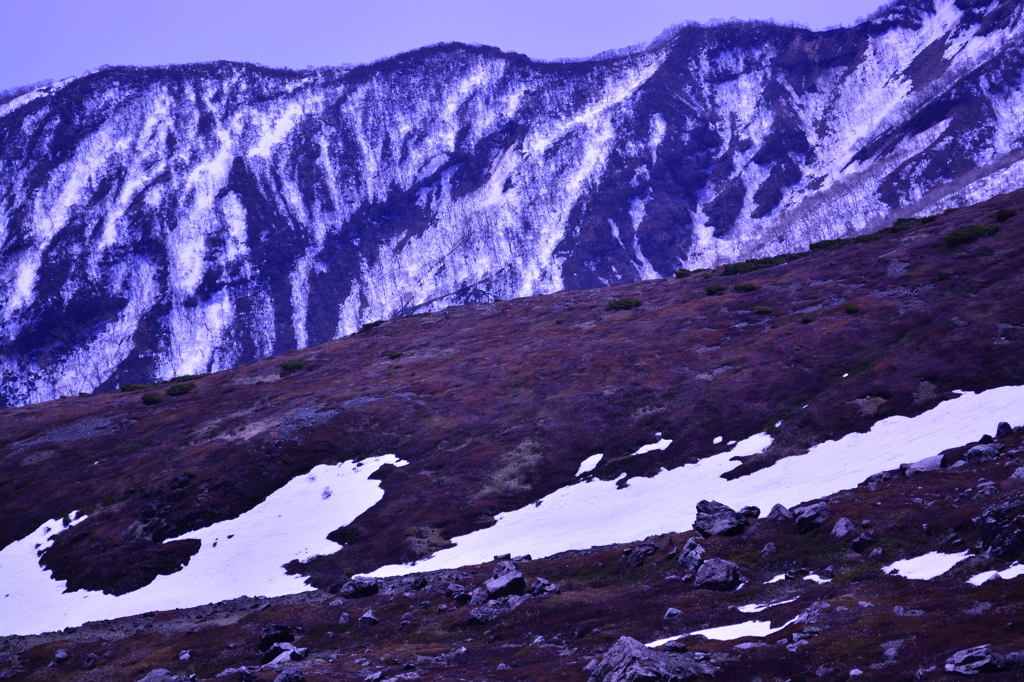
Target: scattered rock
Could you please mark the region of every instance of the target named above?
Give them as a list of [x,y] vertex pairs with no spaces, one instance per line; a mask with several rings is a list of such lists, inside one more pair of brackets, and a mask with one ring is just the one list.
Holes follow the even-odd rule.
[[831,533],[835,537],[841,539],[855,532],[856,532],[856,526],[847,518],[843,517],[836,522]]
[[646,647],[635,639],[624,636],[619,639],[609,650],[601,662],[593,671],[589,679],[592,682],[674,682],[696,678],[699,675],[713,675],[717,670],[707,661],[697,661],[693,654],[683,653],[662,652]]
[[678,618],[682,615],[682,611],[678,609],[673,607],[669,607],[663,617],[663,619],[669,620]]
[[982,541],[996,557],[1017,556],[1024,548],[1024,496],[1019,495],[1003,502],[983,508],[981,516],[974,520],[979,529]]
[[278,664],[301,660],[305,658],[308,651],[308,648],[298,648],[291,643],[287,642],[274,643],[263,656],[261,660],[261,664]]
[[492,621],[521,605],[528,597],[521,595],[510,595],[494,600],[490,601],[484,605],[474,609],[470,613],[468,624],[472,625],[477,624],[484,624]]
[[288,626],[281,624],[267,624],[260,632],[258,649],[263,652],[267,651],[270,647],[276,643],[283,642],[292,642],[295,638],[291,630]]
[[359,627],[364,628],[373,626],[377,625],[379,621],[376,617],[371,609],[367,611],[364,615],[360,617],[358,623]]
[[68,659],[68,652],[64,649],[59,649],[54,653],[53,661],[57,663],[62,663]]
[[363,598],[375,595],[379,592],[379,585],[376,580],[360,579],[353,579],[342,586],[339,593],[342,597],[348,599]]
[[537,577],[528,592],[533,595],[540,596],[546,594],[555,594],[560,592],[560,588],[555,584],[541,577]]
[[490,600],[498,599],[510,595],[521,595],[525,593],[526,587],[525,577],[517,570],[512,570],[498,575],[490,580],[486,581],[484,586],[487,592],[487,598]]
[[1009,436],[1013,434],[1013,428],[1006,422],[1000,422],[997,427],[996,438],[1003,438]]
[[779,520],[788,521],[794,519],[793,513],[786,507],[780,504],[775,504],[769,512],[766,518],[770,520]]
[[733,536],[742,533],[748,522],[746,518],[727,506],[716,501],[701,500],[697,505],[697,513],[693,528],[705,538],[714,535]]
[[945,456],[941,454],[926,458],[911,464],[901,466],[907,476],[912,476],[920,473],[939,470],[947,466],[947,462]]
[[694,583],[695,587],[722,591],[735,589],[740,583],[739,567],[734,563],[721,559],[709,559],[702,564],[698,570]]
[[305,677],[298,669],[292,668],[285,668],[278,676],[274,678],[274,682],[305,682]]
[[772,542],[768,542],[762,549],[760,552],[760,556],[764,559],[773,554],[777,551],[777,546]]
[[995,672],[1004,668],[1004,658],[989,650],[986,644],[957,652],[945,662],[945,671],[965,675],[973,675],[983,672]]
[[650,543],[644,543],[627,551],[625,562],[630,566],[634,568],[642,566],[647,556],[654,554],[656,550],[656,546]]
[[982,461],[994,459],[999,457],[1003,448],[1002,444],[996,444],[990,443],[988,444],[980,444],[969,449],[964,455],[964,461]]
[[858,535],[851,544],[851,549],[861,554],[866,549],[875,543],[875,537],[873,531],[868,531]]
[[351,623],[352,619],[351,615],[347,612],[343,612],[339,617],[338,624],[343,625],[347,625]]
[[828,520],[831,515],[831,508],[824,502],[818,503],[798,508],[794,510],[798,532],[804,534],[813,530],[821,526]]
[[1014,479],[1024,479],[1024,467],[1018,467],[1009,478]]
[[693,538],[689,538],[680,551],[678,559],[678,564],[686,569],[690,571],[696,571],[703,562],[703,556],[705,552],[705,548],[698,543]]
[[883,556],[883,550],[879,547],[874,548],[869,554],[869,558],[876,560],[881,560]]
[[176,675],[165,669],[154,669],[144,676],[137,682],[184,682],[187,678]]

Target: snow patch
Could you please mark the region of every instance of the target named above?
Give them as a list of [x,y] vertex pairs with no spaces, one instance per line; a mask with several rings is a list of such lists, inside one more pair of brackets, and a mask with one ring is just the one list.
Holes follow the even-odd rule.
[[942,575],[969,556],[967,551],[954,554],[946,554],[934,551],[914,558],[897,561],[883,568],[883,572],[892,575],[899,575],[908,579],[921,580],[928,580]]
[[602,459],[604,454],[596,454],[586,458],[580,465],[578,470],[574,476],[578,477],[595,469]]

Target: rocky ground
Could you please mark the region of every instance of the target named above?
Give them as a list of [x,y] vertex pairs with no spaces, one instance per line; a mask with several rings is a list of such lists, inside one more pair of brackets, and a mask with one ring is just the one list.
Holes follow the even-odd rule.
[[[970,586],[965,578],[989,568],[1007,568],[1019,554],[1019,434],[995,434],[996,424],[979,424],[1004,450],[974,455],[959,467],[969,445],[951,452],[939,470],[881,476],[827,499],[822,525],[801,534],[795,519],[734,523],[737,534],[700,538],[704,562],[730,578],[726,561],[736,564],[743,588],[723,591],[698,586],[699,572],[677,560],[693,531],[515,563],[526,584],[493,601],[477,590],[493,579],[497,563],[423,576],[426,586],[386,579],[372,596],[345,593],[346,575],[425,556],[462,534],[494,524],[494,514],[524,506],[573,481],[580,462],[597,451],[607,453],[593,474],[606,480],[652,474],[725,451],[714,437],[739,440],[767,429],[775,441],[765,454],[745,459],[731,475],[742,475],[893,415],[916,415],[961,391],[1024,384],[1024,220],[1023,192],[926,220],[905,222],[863,239],[823,244],[785,264],[751,263],[640,284],[464,307],[392,321],[343,339],[220,374],[134,390],[83,396],[4,411],[0,450],[0,545],[19,540],[48,520],[82,509],[91,515],[42,555],[42,563],[73,588],[126,593],[178,569],[199,543],[159,541],[240,514],[313,465],[394,453],[410,463],[378,472],[385,498],[332,536],[346,548],[290,569],[303,572],[320,591],[279,599],[247,599],[84,626],[69,632],[2,639],[2,674],[18,678],[136,679],[159,667],[181,675],[275,678],[281,665],[261,669],[260,634],[267,625],[286,625],[305,658],[291,663],[309,680],[420,675],[423,679],[618,679],[596,663],[625,636],[642,642],[762,617],[777,627],[803,613],[802,619],[766,639],[716,642],[684,637],[687,657],[643,663],[626,639],[608,658],[636,668],[687,666],[722,679],[845,679],[855,667],[864,679],[911,679],[921,669],[938,680],[955,652],[986,644],[1001,657],[1023,649],[1024,609],[1013,579]],[[881,574],[882,565],[930,551],[966,551],[976,554],[942,578],[922,582]],[[667,433],[673,445],[638,458],[625,455]],[[1011,658],[991,663],[990,680],[1018,676]],[[730,607],[796,599],[751,616]],[[848,534],[838,539],[831,533],[841,518]],[[803,580],[806,570],[831,582]],[[367,610],[378,623],[359,626]],[[785,572],[794,579],[764,584]]]
[[[814,513],[779,508],[757,520],[718,508],[698,517],[697,527],[720,534],[707,536],[692,530],[623,545],[598,547],[537,560],[505,558],[483,565],[374,581],[349,580],[327,589],[276,599],[245,598],[194,609],[157,613],[87,625],[60,633],[0,639],[5,678],[40,680],[138,680],[156,668],[199,679],[276,680],[289,667],[308,680],[634,680],[638,679],[843,680],[861,670],[860,680],[954,679],[947,666],[958,652],[983,645],[983,655],[971,657],[987,680],[1021,679],[1015,652],[1024,651],[1024,601],[1020,578],[967,584],[970,575],[1010,566],[1024,545],[1019,518],[1024,514],[1024,446],[1020,428],[987,445],[972,444],[943,453],[945,467],[924,471],[902,469],[879,473],[855,489],[807,503]],[[883,573],[882,567],[896,559],[968,549],[972,555],[941,577],[920,581]],[[769,620],[776,627],[797,620],[770,636],[718,641],[690,635],[655,650],[629,645],[750,620]],[[737,606],[779,604],[756,614],[739,613]],[[652,677],[630,677],[630,665],[661,672]]]

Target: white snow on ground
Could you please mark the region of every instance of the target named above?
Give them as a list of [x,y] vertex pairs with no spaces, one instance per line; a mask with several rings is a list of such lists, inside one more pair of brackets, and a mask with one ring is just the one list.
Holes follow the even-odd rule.
[[738,607],[738,611],[742,613],[758,613],[779,605],[782,605],[794,602],[798,598],[793,598],[787,600],[766,604],[751,604]]
[[[722,641],[728,641],[746,637],[765,637],[780,631],[797,620],[798,616],[773,629],[770,621],[751,621],[701,630],[688,634],[692,635],[702,635],[711,640]],[[653,641],[645,645],[650,648],[657,648],[669,642],[688,636],[684,634]]]
[[630,456],[641,455],[649,452],[663,450],[667,449],[673,441],[669,439],[662,439],[655,443],[642,446]]
[[769,580],[764,584],[770,584],[778,582],[785,580],[785,574],[779,574]]
[[954,554],[946,554],[934,551],[918,557],[897,561],[883,568],[883,572],[893,575],[899,575],[908,579],[927,580],[940,576],[946,572],[969,555],[967,551]]
[[1015,562],[1009,567],[1001,571],[988,571],[977,574],[969,578],[967,582],[973,585],[978,586],[996,577],[1003,579],[1011,579],[1024,574],[1024,566]]
[[63,525],[61,521],[48,521],[31,535],[0,550],[0,635],[31,634],[152,611],[193,607],[244,596],[278,596],[311,590],[303,576],[285,574],[283,564],[337,551],[340,546],[325,537],[332,531],[348,524],[379,501],[385,495],[378,482],[368,477],[385,463],[400,466],[408,464],[391,454],[354,463],[350,461],[336,465],[321,465],[287,483],[245,514],[174,539],[200,539],[202,546],[183,569],[171,575],[157,577],[152,583],[134,592],[119,596],[87,591],[64,593],[66,582],[54,580],[38,563],[37,553],[48,547]]
[[826,579],[822,578],[816,574],[811,573],[802,579],[812,581],[818,584],[824,584],[832,581],[830,579]]
[[915,417],[896,416],[877,421],[868,433],[855,433],[814,446],[806,455],[787,457],[770,467],[728,482],[720,476],[738,466],[731,458],[751,455],[764,450],[773,440],[763,433],[749,437],[726,452],[646,478],[634,477],[620,490],[617,480],[587,480],[562,488],[520,509],[498,515],[496,525],[452,539],[457,544],[413,565],[388,565],[369,574],[382,577],[482,563],[504,552],[541,558],[564,551],[600,545],[628,542],[651,535],[689,530],[695,517],[695,504],[702,499],[714,499],[735,508],[753,504],[763,509],[779,503],[790,507],[846,489],[854,488],[868,476],[979,438],[988,426],[1002,421],[1024,423],[1024,386],[1006,386],[978,393],[964,392]]
[[603,454],[596,454],[586,458],[580,465],[578,470],[575,476],[578,477],[595,469],[603,457]]

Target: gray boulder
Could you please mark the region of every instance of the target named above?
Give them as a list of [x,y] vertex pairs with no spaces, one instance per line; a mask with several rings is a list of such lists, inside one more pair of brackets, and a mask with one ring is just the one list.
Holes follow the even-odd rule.
[[264,653],[260,664],[278,664],[302,660],[307,656],[308,648],[298,648],[294,644],[287,642],[280,642],[272,645],[270,649]]
[[351,615],[347,612],[343,612],[339,617],[338,624],[341,625],[347,625],[351,623],[352,619]]
[[789,521],[794,519],[793,513],[786,507],[780,504],[775,504],[769,512],[766,518],[770,520],[774,520]]
[[634,568],[642,566],[646,558],[656,552],[656,546],[650,543],[644,543],[629,550],[625,560],[627,565]]
[[773,554],[777,551],[777,546],[772,542],[767,542],[760,552],[760,556],[763,558],[767,558],[769,556]]
[[510,595],[491,601],[479,607],[472,610],[467,623],[471,625],[488,623],[513,610],[527,600],[528,596],[518,595]]
[[358,623],[359,627],[364,628],[375,626],[380,622],[371,609],[367,611],[364,615],[360,617]]
[[1003,657],[989,650],[987,644],[957,652],[945,662],[945,671],[962,675],[973,675],[984,672],[996,672],[1006,667]]
[[278,676],[274,678],[274,682],[305,682],[305,677],[298,669],[292,668],[285,668]]
[[1024,467],[1018,467],[1009,478],[1014,479],[1024,479]]
[[714,535],[733,536],[742,533],[748,522],[745,517],[727,506],[716,501],[701,500],[697,505],[697,515],[692,527],[705,538]]
[[964,454],[964,461],[981,461],[994,459],[999,457],[1004,447],[1000,444],[981,444],[971,448]]
[[673,607],[669,607],[666,612],[663,618],[667,620],[672,619],[676,619],[682,615],[682,611],[678,609]]
[[379,586],[376,580],[368,579],[353,579],[346,583],[340,588],[339,593],[341,597],[351,599],[368,597],[379,593]]
[[646,647],[640,642],[632,638],[623,636],[607,652],[601,662],[592,672],[588,682],[681,682],[714,675],[718,670],[707,661],[697,661],[693,654],[685,653],[664,652]]
[[516,570],[504,572],[485,582],[484,586],[487,592],[488,599],[492,600],[511,595],[521,595],[525,593],[526,587],[526,581],[522,574]]
[[835,537],[841,539],[857,531],[857,527],[848,519],[844,517],[836,521],[831,534]]
[[546,579],[538,576],[529,590],[530,594],[537,596],[548,594],[556,594],[560,592],[560,588],[555,584]]
[[678,559],[678,564],[691,572],[696,571],[703,562],[703,556],[705,552],[705,548],[698,543],[693,538],[689,538],[680,551]]
[[907,476],[912,476],[920,473],[939,470],[947,466],[945,456],[941,454],[926,458],[914,463],[905,466],[905,472]]
[[58,663],[62,663],[68,659],[68,652],[64,649],[58,649],[55,653],[53,658],[54,662]]
[[831,510],[827,503],[822,502],[814,504],[794,509],[798,532],[804,534],[813,530],[824,524],[831,517]]
[[740,583],[739,567],[734,563],[721,559],[709,559],[701,564],[694,582],[694,587],[723,591],[735,589]]
[[997,427],[996,438],[1002,438],[1013,434],[1013,428],[1006,422],[1000,422]]
[[295,638],[291,630],[288,626],[281,624],[268,624],[261,629],[259,636],[259,641],[258,650],[265,652],[274,644],[280,642],[292,642]]
[[875,543],[874,532],[868,531],[858,535],[851,544],[851,549],[861,554],[866,549]]
[[154,669],[147,674],[137,682],[184,682],[187,678],[176,675],[165,669]]

